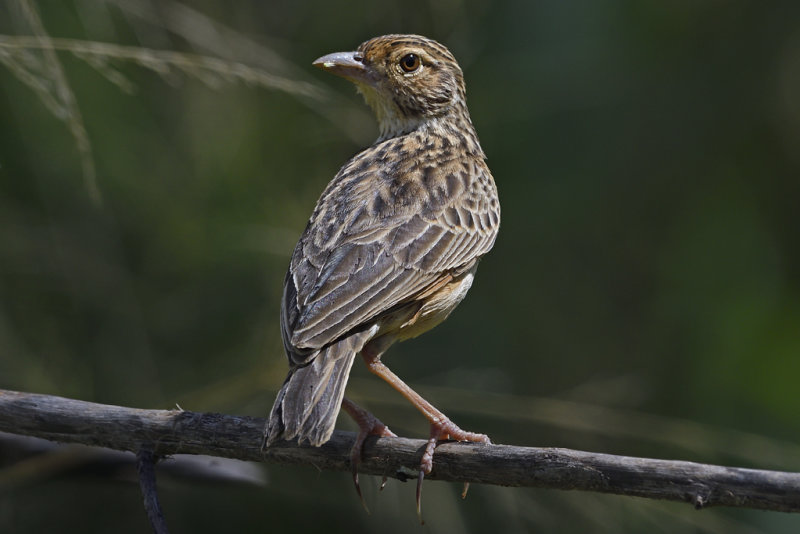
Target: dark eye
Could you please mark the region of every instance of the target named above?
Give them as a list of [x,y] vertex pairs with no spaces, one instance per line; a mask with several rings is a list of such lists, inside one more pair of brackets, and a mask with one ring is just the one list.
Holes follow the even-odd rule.
[[401,58],[400,63],[401,68],[406,72],[412,72],[416,70],[420,67],[421,62],[418,56],[414,54],[407,54]]

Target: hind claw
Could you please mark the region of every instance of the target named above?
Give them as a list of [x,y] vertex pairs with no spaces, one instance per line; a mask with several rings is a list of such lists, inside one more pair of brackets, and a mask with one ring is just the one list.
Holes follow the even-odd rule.
[[[375,435],[381,437],[398,437],[391,430],[372,414],[354,403],[345,397],[342,402],[342,407],[355,421],[359,427],[359,432],[350,453],[351,467],[355,489],[358,496],[368,514],[369,510],[363,497],[359,482],[358,467],[360,465],[363,451],[363,446],[367,438],[371,435]],[[380,488],[382,490],[387,481],[387,477],[383,476]]]
[[[421,493],[424,476],[431,473],[433,466],[433,456],[439,440],[444,439],[453,439],[459,441],[483,443],[490,444],[490,439],[486,435],[464,431],[457,426],[448,419],[446,418],[431,423],[429,439],[425,447],[420,463],[420,468],[417,485],[416,496],[416,504],[417,514],[421,524],[425,524],[421,514]],[[462,499],[466,497],[469,487],[469,483],[465,482],[461,495]]]

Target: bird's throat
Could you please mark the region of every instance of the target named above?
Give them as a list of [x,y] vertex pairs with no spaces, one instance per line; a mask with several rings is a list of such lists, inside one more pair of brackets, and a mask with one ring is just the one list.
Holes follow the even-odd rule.
[[363,97],[368,106],[372,109],[376,116],[378,123],[380,133],[378,141],[381,141],[402,135],[410,133],[420,128],[424,123],[426,119],[419,117],[406,115],[393,100],[382,95],[372,86],[362,83],[356,83],[357,90]]

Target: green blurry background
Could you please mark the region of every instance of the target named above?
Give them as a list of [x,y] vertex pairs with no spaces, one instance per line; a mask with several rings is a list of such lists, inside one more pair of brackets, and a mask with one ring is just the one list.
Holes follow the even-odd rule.
[[[501,194],[504,221],[495,249],[483,262],[470,296],[444,325],[418,339],[393,347],[385,359],[394,370],[465,428],[488,433],[496,443],[548,446],[782,470],[800,470],[800,223],[800,3],[793,0],[569,1],[412,0],[381,2],[282,1],[192,2],[133,0],[0,3],[0,294],[0,387],[137,407],[186,409],[266,416],[286,369],[278,327],[278,307],[288,258],[320,192],[344,161],[373,140],[378,129],[349,83],[311,68],[312,59],[387,32],[415,32],[448,44],[466,72],[470,110]],[[391,481],[380,495],[374,478],[364,484],[372,515],[363,512],[347,474],[265,464],[265,485],[200,483],[165,474],[159,479],[166,516],[173,532],[526,532],[798,532],[800,516],[729,509],[694,510],[688,505],[583,493],[474,486],[463,503],[456,485],[428,481],[422,498],[427,525],[420,529],[414,511],[414,484]],[[19,480],[0,489],[0,532],[149,532],[132,472],[55,471],[52,475]],[[423,437],[428,432],[422,417],[357,362],[348,392],[401,435]],[[99,55],[36,51],[7,37],[37,34],[134,47],[133,52],[108,49]],[[163,58],[145,61],[151,50],[169,50],[220,58],[223,72],[210,72],[197,58],[181,68]],[[236,62],[258,69],[264,76],[243,75]]]

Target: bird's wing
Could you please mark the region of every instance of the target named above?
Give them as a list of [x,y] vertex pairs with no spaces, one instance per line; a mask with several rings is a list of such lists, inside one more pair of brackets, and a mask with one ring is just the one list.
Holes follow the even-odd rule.
[[470,267],[492,247],[499,227],[499,208],[495,186],[483,159],[475,158],[395,170],[393,174],[371,168],[366,172],[352,161],[342,169],[323,194],[302,237],[296,246],[285,282],[281,319],[284,342],[294,364],[304,364],[315,351],[399,304],[409,302],[456,271]]

